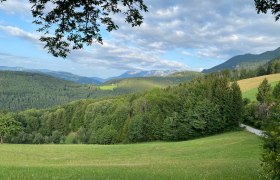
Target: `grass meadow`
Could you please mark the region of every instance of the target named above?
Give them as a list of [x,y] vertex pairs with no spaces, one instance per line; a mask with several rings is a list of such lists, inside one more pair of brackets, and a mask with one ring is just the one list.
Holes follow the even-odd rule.
[[20,145],[6,144],[0,145],[0,179],[41,179],[135,179],[192,179],[196,180],[201,179],[247,179],[261,179],[260,172],[261,138],[244,131],[237,131],[189,141],[179,142],[157,142],[133,144],[107,145]]
[[238,83],[242,92],[243,98],[247,98],[251,100],[252,101],[256,101],[256,96],[258,89],[257,89],[261,82],[266,78],[272,86],[275,86],[280,80],[280,74],[271,74],[273,75],[268,75],[252,78],[242,80],[238,81]]
[[111,90],[111,91],[115,89],[116,87],[117,89],[117,85],[113,84],[111,85],[105,85],[99,86],[100,90]]
[[[258,101],[256,99],[256,95],[258,91],[258,88],[255,88],[251,89],[242,93],[243,98],[247,98],[251,100],[252,101]],[[270,83],[273,88],[278,82],[273,82],[271,83]]]
[[274,74],[262,76],[257,77],[253,78],[246,79],[238,81],[238,83],[242,92],[245,92],[258,87],[262,81],[263,81],[266,77],[270,84],[271,83],[280,81],[280,73],[278,74]]

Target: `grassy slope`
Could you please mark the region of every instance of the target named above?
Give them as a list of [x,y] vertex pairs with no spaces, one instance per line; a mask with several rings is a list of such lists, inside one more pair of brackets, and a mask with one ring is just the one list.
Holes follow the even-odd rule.
[[273,75],[269,75],[252,78],[242,80],[238,81],[239,87],[240,85],[241,90],[243,93],[243,98],[249,98],[251,100],[255,100],[256,97],[255,96],[257,92],[257,88],[264,79],[267,78],[270,84],[275,85],[279,80],[280,82],[280,74],[271,74]]
[[103,85],[112,86],[112,87],[116,86],[121,89],[127,90],[129,89],[136,92],[139,92],[153,89],[154,88],[164,88],[168,86],[177,85],[180,83],[183,83],[191,80],[197,77],[203,76],[203,73],[197,72],[187,71],[183,71],[185,72],[180,72],[172,74],[168,76],[162,77],[143,77],[135,78],[119,79],[115,79],[107,82]]
[[[243,94],[243,98],[247,98],[251,100],[252,101],[256,101],[256,95],[258,91],[258,88],[254,88],[252,89],[251,89],[247,91],[246,90]],[[273,88],[278,82],[279,81],[277,81],[275,82],[270,83]]]
[[261,142],[258,137],[246,132],[232,132],[219,135],[190,141],[180,142],[161,142],[126,145],[106,145],[108,146],[97,145],[0,145],[0,179],[260,179],[258,173],[260,166],[259,158],[261,151],[260,146]]

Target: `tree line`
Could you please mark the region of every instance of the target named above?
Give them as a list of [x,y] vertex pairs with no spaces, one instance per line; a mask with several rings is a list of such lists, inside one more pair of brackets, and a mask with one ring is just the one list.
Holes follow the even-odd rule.
[[[20,129],[17,134],[5,134],[3,141],[11,143],[63,143],[67,142],[74,143],[101,144],[128,143],[161,140],[171,141],[186,140],[219,133],[237,128],[242,117],[243,111],[243,105],[241,92],[237,83],[231,83],[227,77],[216,74],[198,78],[189,83],[181,84],[177,86],[163,89],[155,89],[149,92],[126,95],[110,98],[80,100],[64,105],[42,110],[34,109],[13,113],[12,118],[19,123]],[[2,113],[3,118],[10,113]]]
[[260,65],[256,68],[242,68],[244,67],[234,69],[232,70],[227,69],[220,72],[217,72],[221,74],[221,73],[228,77],[233,81],[237,81],[239,80],[251,78],[261,76],[273,74],[280,73],[280,57],[276,58],[263,65]]
[[[126,94],[149,90],[151,87],[146,86],[142,87],[136,86],[133,80],[131,85],[123,86],[121,85],[113,90],[101,90],[99,86],[91,85],[79,84],[64,80],[59,79],[42,74],[36,73],[6,71],[0,71],[0,110],[16,111],[20,111],[33,108],[41,109],[63,104],[76,100],[90,98],[98,98],[111,97]],[[136,81],[141,80],[151,84],[156,83],[164,85],[162,86],[174,85],[191,80],[202,75],[201,73],[189,72],[180,77],[154,77],[136,78]]]

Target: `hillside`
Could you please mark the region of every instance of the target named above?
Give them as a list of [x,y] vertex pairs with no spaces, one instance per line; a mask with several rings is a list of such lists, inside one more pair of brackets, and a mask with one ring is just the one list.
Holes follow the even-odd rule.
[[77,75],[67,72],[57,71],[53,71],[45,69],[31,69],[20,67],[14,67],[0,66],[0,71],[16,71],[25,72],[36,73],[40,73],[44,74],[57,78],[61,79],[78,83],[83,84],[100,84],[104,82],[105,80],[100,78],[94,77],[86,77]]
[[164,88],[169,86],[178,85],[178,84],[186,82],[196,78],[199,77],[203,76],[203,73],[191,71],[185,71],[183,72],[178,72],[171,74],[167,76],[162,76],[144,77],[132,78],[118,79],[114,79],[109,81],[104,84],[107,85],[111,85],[118,88],[115,89],[117,89],[128,92],[139,92],[153,89],[154,88]]
[[204,73],[209,73],[227,69],[244,68],[257,68],[258,66],[266,64],[269,61],[280,56],[280,47],[273,51],[269,51],[259,54],[248,54],[240,55],[233,57],[225,62],[212,68],[201,71]]
[[20,72],[4,71],[0,71],[0,110],[6,109],[12,111],[23,110],[29,108],[44,108],[52,106],[66,103],[74,100],[88,98],[94,98],[104,96],[106,96],[107,92],[98,90],[97,86],[87,85],[82,85],[67,81],[51,77],[46,75],[35,73]]
[[165,142],[147,143],[123,145],[106,145],[108,146],[97,145],[0,145],[0,153],[0,179],[30,179],[61,179],[61,177],[68,177],[72,179],[162,179],[259,179],[260,157],[261,152],[260,147],[261,142],[258,137],[247,132],[233,132],[190,141],[180,142]]
[[247,98],[251,100],[256,100],[256,97],[257,89],[261,82],[266,78],[272,86],[276,85],[276,83],[280,81],[280,74],[272,74],[270,75],[260,76],[258,77],[246,79],[238,81],[238,83],[242,92],[243,96],[243,98]]
[[181,77],[151,77],[135,79],[130,79],[111,81],[111,83],[115,83],[117,84],[100,85],[102,86],[92,85],[84,85],[56,78],[39,73],[12,71],[0,71],[0,110],[4,109],[14,111],[22,110],[32,108],[44,108],[63,104],[75,100],[89,98],[100,98],[120,95],[137,92],[141,92],[157,88],[167,87],[168,86],[191,80],[202,75],[199,73],[191,73]]
[[253,78],[246,79],[238,81],[238,83],[242,92],[245,92],[254,88],[257,88],[262,81],[266,78],[267,78],[267,80],[271,83],[275,82],[280,81],[280,73],[278,74],[274,74],[262,76],[257,77]]
[[[55,107],[39,110],[31,109],[8,115],[6,116],[13,116],[15,120],[20,122],[21,127],[21,131],[17,134],[4,138],[4,142],[17,143],[64,143],[67,139],[71,139],[70,143],[103,144],[128,143],[162,140],[174,141],[181,140],[186,140],[219,133],[238,127],[240,117],[242,100],[240,91],[237,84],[231,84],[227,78],[216,76],[198,78],[198,79],[191,82],[164,89],[156,89],[146,92],[99,99],[88,99],[80,100]],[[226,100],[220,101],[225,97],[233,97]],[[237,113],[227,113],[229,109]],[[174,130],[174,126],[179,128]],[[214,94],[210,92],[217,92]]]

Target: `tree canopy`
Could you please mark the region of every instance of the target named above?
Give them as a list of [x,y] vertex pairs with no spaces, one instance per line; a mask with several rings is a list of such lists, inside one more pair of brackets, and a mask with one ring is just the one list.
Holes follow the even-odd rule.
[[[113,19],[113,15],[118,14],[123,14],[125,21],[133,27],[142,25],[143,17],[141,13],[149,10],[142,0],[55,0],[57,1],[49,0],[28,0],[32,5],[31,10],[34,20],[33,22],[39,26],[38,31],[44,33],[40,39],[40,40],[45,43],[45,47],[48,51],[50,53],[56,57],[61,57],[65,58],[67,56],[71,49],[79,49],[83,48],[84,44],[90,45],[94,42],[101,43],[102,45],[101,24],[108,31],[116,30],[119,28]],[[8,0],[0,0],[0,3],[6,1]]]
[[16,133],[19,129],[19,125],[18,123],[14,118],[12,114],[13,113],[6,113],[0,112],[0,142],[2,145],[4,136],[9,135],[13,133]]
[[257,12],[260,13],[264,13],[266,14],[269,9],[274,16],[275,14],[275,20],[278,21],[280,17],[280,5],[279,0],[255,0],[255,4]]

